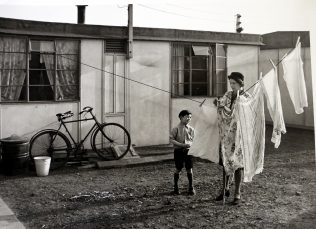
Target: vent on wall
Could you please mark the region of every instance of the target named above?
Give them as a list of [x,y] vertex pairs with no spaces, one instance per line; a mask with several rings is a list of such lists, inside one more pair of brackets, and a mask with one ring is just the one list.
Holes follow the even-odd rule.
[[108,53],[126,53],[127,48],[126,47],[126,40],[106,40],[105,43],[105,52]]

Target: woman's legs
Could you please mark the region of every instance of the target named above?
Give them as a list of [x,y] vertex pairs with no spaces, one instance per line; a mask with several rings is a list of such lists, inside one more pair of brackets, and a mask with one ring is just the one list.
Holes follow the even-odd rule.
[[235,176],[235,198],[240,199],[241,191],[241,186],[242,178],[243,170],[244,169],[240,168],[236,170],[235,173],[234,178]]
[[228,174],[227,176],[224,168],[223,166],[223,190],[225,190],[225,192],[229,190],[229,180],[230,176]]
[[226,175],[226,173],[224,167],[223,168],[223,188],[220,194],[219,193],[219,197],[218,195],[215,200],[219,201],[223,200],[224,192],[225,194],[226,195],[224,196],[229,197],[230,194],[229,189],[229,180],[230,176]]
[[234,205],[239,205],[241,201],[241,184],[242,180],[243,170],[244,169],[240,168],[236,170],[234,174],[235,180],[235,188],[234,201],[231,203]]

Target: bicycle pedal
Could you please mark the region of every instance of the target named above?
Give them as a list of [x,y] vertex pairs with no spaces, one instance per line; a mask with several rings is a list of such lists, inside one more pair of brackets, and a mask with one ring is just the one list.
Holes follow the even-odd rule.
[[87,155],[88,154],[88,150],[85,149],[81,151],[81,155]]

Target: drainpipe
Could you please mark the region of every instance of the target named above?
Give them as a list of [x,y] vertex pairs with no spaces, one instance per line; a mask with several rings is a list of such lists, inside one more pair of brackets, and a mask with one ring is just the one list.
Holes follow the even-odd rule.
[[87,5],[77,5],[78,12],[77,15],[77,23],[80,24],[85,24],[85,9]]
[[129,59],[133,57],[133,26],[133,4],[128,4],[128,43],[127,54],[127,58],[129,58]]

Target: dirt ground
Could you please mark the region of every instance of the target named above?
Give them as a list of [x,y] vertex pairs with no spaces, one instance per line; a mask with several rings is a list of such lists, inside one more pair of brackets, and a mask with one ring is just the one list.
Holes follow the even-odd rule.
[[[19,220],[28,228],[178,228],[316,228],[316,170],[314,148],[314,131],[301,130],[288,128],[288,133],[282,137],[282,141],[279,149],[274,149],[270,140],[272,127],[268,127],[266,142],[265,164],[263,173],[254,177],[253,182],[242,184],[242,203],[239,207],[227,204],[223,207],[222,202],[213,201],[220,189],[222,172],[221,167],[215,164],[196,159],[194,167],[195,184],[197,195],[191,196],[186,195],[187,181],[185,173],[181,174],[180,183],[182,194],[178,196],[171,196],[174,165],[172,161],[142,166],[101,170],[94,169],[88,170],[79,170],[74,167],[51,172],[48,177],[36,177],[34,173],[10,177],[0,175],[0,196],[16,214]],[[231,196],[227,202],[233,201]]]

